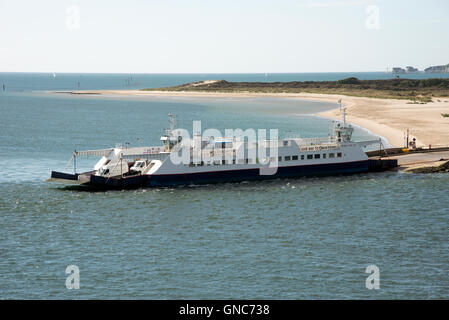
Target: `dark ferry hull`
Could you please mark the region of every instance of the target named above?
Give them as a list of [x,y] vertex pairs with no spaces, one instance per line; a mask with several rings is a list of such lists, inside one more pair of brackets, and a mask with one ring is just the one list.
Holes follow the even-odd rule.
[[91,175],[88,185],[92,187],[108,189],[129,189],[145,187],[149,186],[149,182],[150,176],[148,175],[142,175],[123,177],[105,177],[101,176]]
[[238,170],[216,171],[200,173],[182,174],[154,174],[149,177],[149,186],[154,187],[199,184],[234,182],[257,180],[263,180],[283,178],[291,178],[311,176],[327,176],[345,174],[350,174],[368,172],[368,159],[363,161],[340,163],[313,165],[292,166],[286,167],[279,167],[275,175],[260,175],[260,169],[244,169]]

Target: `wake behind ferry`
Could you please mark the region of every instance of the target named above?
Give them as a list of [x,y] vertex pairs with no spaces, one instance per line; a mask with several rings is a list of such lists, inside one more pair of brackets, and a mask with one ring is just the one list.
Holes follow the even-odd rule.
[[[81,185],[90,187],[108,189],[121,189],[147,187],[155,187],[232,182],[313,176],[322,176],[361,173],[369,171],[371,161],[362,149],[370,144],[380,143],[380,140],[356,142],[352,141],[353,126],[346,124],[345,109],[342,109],[343,121],[334,123],[332,134],[325,138],[291,138],[250,142],[241,137],[220,138],[212,137],[206,138],[199,136],[200,143],[194,139],[187,144],[182,142],[182,137],[175,128],[175,115],[170,114],[170,127],[161,138],[162,146],[141,147],[117,146],[113,148],[74,152],[70,161],[76,164],[76,158],[82,156],[97,156],[101,158],[90,172],[76,173],[76,166],[73,174],[53,171],[47,182]],[[191,153],[187,162],[180,163],[173,160],[173,156],[178,155],[182,147]],[[266,157],[249,157],[261,147],[265,147],[269,152]]]

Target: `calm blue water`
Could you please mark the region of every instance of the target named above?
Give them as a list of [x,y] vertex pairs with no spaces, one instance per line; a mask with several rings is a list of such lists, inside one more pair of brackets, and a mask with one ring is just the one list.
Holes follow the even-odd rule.
[[[387,173],[352,176],[228,184],[169,189],[143,189],[131,191],[80,192],[44,183],[51,170],[63,170],[73,150],[101,148],[125,141],[135,145],[157,144],[170,112],[177,113],[180,127],[191,128],[193,120],[202,120],[203,128],[278,128],[281,135],[327,136],[331,122],[311,115],[335,106],[330,104],[278,99],[117,98],[55,95],[44,91],[74,89],[80,77],[80,89],[102,89],[132,87],[155,87],[213,78],[247,81],[262,81],[263,75],[131,75],[100,75],[84,75],[0,74],[0,83],[6,83],[6,91],[0,94],[0,298],[75,298],[150,298],[154,299],[255,298],[291,299],[306,298],[357,298],[380,299],[414,298],[435,299],[449,298],[448,262],[449,258],[449,210],[446,202],[449,176],[444,174],[427,175]],[[373,263],[380,268],[380,290],[367,290],[365,268]],[[72,264],[79,266],[81,289],[67,290],[65,268]],[[296,80],[336,79],[336,74],[288,75],[275,75],[279,81]],[[357,129],[355,139],[370,139],[371,134]],[[97,159],[91,158],[78,163],[81,168],[89,168]]]

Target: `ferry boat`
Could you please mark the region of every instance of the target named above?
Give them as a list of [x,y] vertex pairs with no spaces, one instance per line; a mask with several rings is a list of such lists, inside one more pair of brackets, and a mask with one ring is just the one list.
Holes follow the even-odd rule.
[[[189,161],[182,163],[173,162],[173,156],[182,150],[182,138],[175,128],[175,116],[169,113],[170,127],[161,138],[161,146],[135,147],[119,145],[113,148],[73,152],[71,160],[75,165],[74,174],[52,171],[48,182],[83,185],[96,188],[117,189],[148,187],[156,187],[231,182],[312,176],[322,176],[361,173],[369,171],[369,160],[363,148],[381,141],[376,140],[357,142],[352,141],[353,126],[346,124],[345,109],[343,109],[343,121],[334,122],[332,134],[324,138],[290,138],[250,142],[241,137],[219,138],[205,138],[199,135],[183,147],[191,151]],[[97,156],[101,158],[89,172],[76,173],[76,158],[81,156]],[[271,152],[265,157],[250,157],[259,147],[264,147]]]

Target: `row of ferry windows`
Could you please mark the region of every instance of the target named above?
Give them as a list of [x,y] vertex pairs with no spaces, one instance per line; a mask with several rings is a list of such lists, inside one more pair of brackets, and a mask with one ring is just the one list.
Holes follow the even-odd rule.
[[[259,163],[258,159],[255,161],[251,159],[238,159],[240,160],[233,159],[232,161],[220,160],[216,160],[212,162],[207,162],[201,161],[200,163],[196,164],[196,166],[204,166],[217,165],[236,164],[250,164]],[[192,161],[189,165],[190,167],[195,166],[195,165]],[[275,158],[271,158],[272,160],[273,162]]]
[[[305,155],[301,155],[301,160],[305,160],[307,157],[307,160],[318,159],[322,159],[320,158],[326,159],[327,157],[330,158],[335,158],[335,153],[331,153],[327,154],[323,153],[325,154],[308,154],[306,158]],[[286,161],[295,160],[299,160],[299,156],[297,155],[293,155],[295,156],[285,156],[283,159],[280,155],[278,158],[278,160],[279,162],[283,160]],[[342,157],[342,153],[338,153],[336,154],[337,158],[341,158]]]
[[[342,153],[337,153],[335,156],[335,153],[330,153],[328,154],[308,154],[306,158],[305,155],[301,155],[301,160],[305,160],[307,157],[307,160],[318,159],[322,159],[320,158],[326,159],[327,157],[330,158],[336,158],[334,157],[340,158],[342,157]],[[290,161],[299,160],[299,156],[297,155],[293,155],[295,156],[285,156],[284,158],[281,156],[278,157],[278,161]],[[239,159],[237,162],[234,158],[231,163],[234,164],[254,164],[254,161],[250,159]],[[213,162],[214,165],[220,165],[231,164],[230,160],[229,162],[228,162],[224,160],[217,160]],[[202,160],[201,162],[197,164],[197,166],[212,165],[212,163],[205,163]],[[190,166],[195,166],[195,164],[190,162]],[[270,158],[270,161],[273,162],[275,158]],[[257,159],[256,162],[258,162]]]

